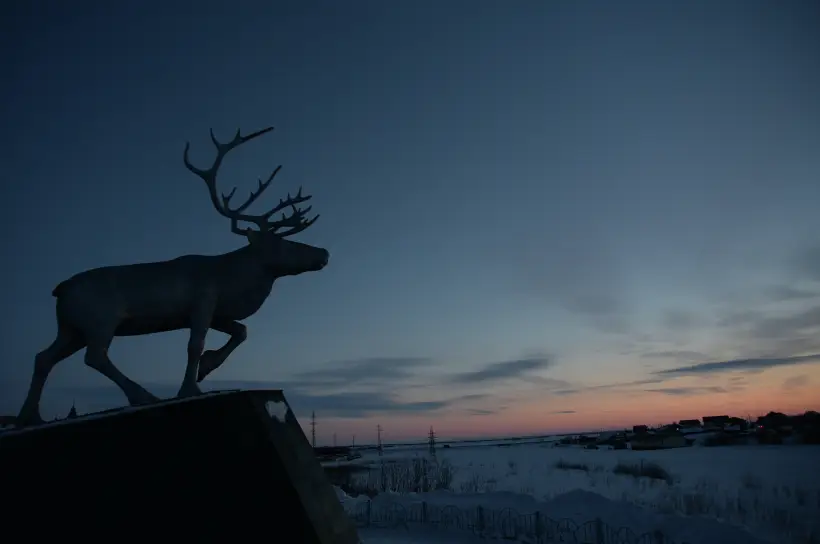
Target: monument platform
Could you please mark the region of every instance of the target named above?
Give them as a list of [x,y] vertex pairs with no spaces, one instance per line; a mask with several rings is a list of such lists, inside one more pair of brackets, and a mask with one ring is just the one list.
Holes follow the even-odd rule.
[[138,408],[127,408],[0,433],[0,493],[4,531],[18,530],[26,541],[52,538],[117,542],[137,538],[188,540],[199,542],[265,540],[290,544],[358,544],[356,528],[344,511],[281,390],[216,392],[188,399],[164,401]]

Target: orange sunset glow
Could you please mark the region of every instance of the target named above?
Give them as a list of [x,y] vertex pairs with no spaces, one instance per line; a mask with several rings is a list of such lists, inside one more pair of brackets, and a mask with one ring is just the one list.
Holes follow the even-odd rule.
[[[711,415],[728,415],[753,419],[770,411],[794,414],[820,408],[820,364],[805,364],[770,369],[760,372],[734,372],[716,376],[674,378],[661,384],[645,385],[639,390],[628,387],[601,388],[558,397],[545,394],[541,399],[530,393],[518,402],[496,413],[476,415],[467,415],[456,409],[423,416],[387,415],[381,418],[369,417],[364,420],[335,418],[320,420],[317,435],[322,443],[329,445],[335,432],[339,443],[349,444],[354,434],[358,443],[375,443],[376,425],[383,425],[385,441],[423,441],[431,425],[439,437],[457,439],[555,434],[628,428],[638,424],[656,425]],[[302,417],[303,428],[310,419]]]

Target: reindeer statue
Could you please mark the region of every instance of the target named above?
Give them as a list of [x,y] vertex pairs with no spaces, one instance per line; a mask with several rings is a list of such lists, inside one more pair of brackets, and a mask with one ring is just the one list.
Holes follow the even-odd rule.
[[[108,349],[114,337],[140,335],[190,328],[187,350],[187,366],[177,397],[190,397],[201,393],[197,384],[220,365],[246,338],[246,327],[239,322],[257,312],[269,295],[276,279],[323,269],[329,262],[328,250],[285,239],[308,228],[319,218],[305,219],[311,207],[301,209],[296,206],[312,198],[298,191],[294,197],[289,196],[262,215],[249,215],[244,212],[271,183],[282,166],[277,167],[240,207],[230,208],[230,202],[236,189],[218,198],[216,183],[218,169],[229,151],[274,129],[270,127],[244,136],[238,130],[230,143],[218,142],[212,130],[210,134],[217,154],[210,168],[203,170],[192,165],[188,156],[190,144],[186,143],[183,158],[186,167],[205,182],[211,202],[219,214],[231,220],[231,232],[247,237],[248,245],[231,252],[214,256],[188,255],[168,261],[97,268],[80,273],[57,285],[51,294],[56,298],[57,336],[51,345],[35,357],[33,376],[22,409],[13,422],[19,427],[42,423],[38,407],[49,373],[60,362],[85,347],[85,364],[103,374],[120,388],[132,406],[158,401],[155,396],[120,372],[108,357]],[[222,348],[202,352],[209,328],[231,336]],[[239,222],[254,224],[257,228],[239,229]],[[277,212],[283,212],[280,220],[270,220]],[[293,211],[287,216],[282,210]]]

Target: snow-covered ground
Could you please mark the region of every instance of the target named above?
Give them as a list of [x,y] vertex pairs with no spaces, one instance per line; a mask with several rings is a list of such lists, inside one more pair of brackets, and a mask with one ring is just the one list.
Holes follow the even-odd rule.
[[[507,445],[438,448],[437,461],[453,466],[450,490],[401,495],[389,493],[377,495],[372,505],[384,508],[389,502],[401,504],[407,511],[422,502],[439,506],[452,505],[464,510],[480,506],[494,510],[509,508],[524,515],[537,511],[552,519],[568,518],[579,524],[598,519],[610,527],[627,527],[636,535],[659,530],[677,543],[718,544],[768,542],[787,544],[820,542],[820,473],[817,469],[820,446],[761,446],[697,447],[651,451],[609,450],[587,450],[575,447],[556,447],[552,443]],[[354,463],[371,465],[371,480],[383,461],[387,466],[413,463],[413,459],[430,458],[425,447],[387,449],[382,457],[368,450]],[[433,543],[440,532],[419,526],[408,529],[360,529],[364,542],[411,542],[415,540],[382,540],[404,538]],[[618,464],[636,467],[658,465],[670,474],[669,480],[615,473]],[[447,531],[446,542],[473,542],[476,536]],[[353,511],[364,498],[341,497],[348,511]]]

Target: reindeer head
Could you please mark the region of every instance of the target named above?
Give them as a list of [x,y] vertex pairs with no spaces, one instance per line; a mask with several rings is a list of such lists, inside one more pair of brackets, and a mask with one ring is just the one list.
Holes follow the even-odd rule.
[[[329,261],[329,252],[325,249],[285,239],[300,232],[311,226],[318,219],[318,215],[309,220],[304,217],[311,210],[311,206],[301,209],[296,206],[311,199],[310,195],[303,196],[301,187],[293,198],[288,192],[286,199],[281,199],[275,207],[261,215],[250,215],[243,213],[262,193],[269,186],[280,169],[281,165],[275,168],[266,181],[259,180],[258,187],[243,204],[235,208],[230,208],[230,201],[236,191],[236,187],[228,194],[217,195],[216,178],[218,170],[224,158],[231,150],[248,141],[272,130],[272,126],[245,136],[238,130],[230,143],[218,142],[211,129],[210,136],[217,150],[217,154],[210,168],[202,170],[190,164],[188,155],[190,144],[186,143],[183,159],[186,167],[206,183],[212,204],[221,215],[230,219],[232,232],[246,237],[252,250],[270,271],[278,276],[289,276],[323,269]],[[257,228],[240,229],[238,225],[240,221],[254,224]],[[282,212],[281,219],[271,220],[272,215]],[[286,215],[282,210],[291,209],[290,215]]]

